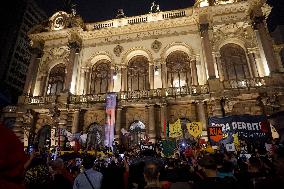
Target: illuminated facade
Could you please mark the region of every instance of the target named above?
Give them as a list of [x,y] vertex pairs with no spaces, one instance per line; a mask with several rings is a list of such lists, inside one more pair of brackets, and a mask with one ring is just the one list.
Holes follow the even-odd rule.
[[[17,120],[14,129],[24,140],[26,146],[30,127],[34,127],[37,134],[43,126],[49,125],[53,128],[59,127],[64,128],[75,133],[79,131],[87,132],[90,126],[95,123],[103,128],[105,121],[105,98],[107,92],[116,92],[118,101],[116,112],[116,138],[118,138],[121,129],[129,130],[130,126],[137,122],[144,126],[147,133],[152,141],[164,137],[164,125],[165,121],[173,122],[179,118],[184,118],[190,121],[201,121],[205,132],[208,116],[216,116],[242,114],[271,114],[284,109],[284,90],[283,67],[277,54],[273,49],[277,48],[269,37],[264,19],[271,9],[260,0],[197,1],[196,6],[180,10],[163,11],[132,17],[125,17],[97,23],[84,23],[78,15],[61,12],[55,13],[50,19],[50,24],[38,26],[30,32],[30,38],[34,49],[24,93],[19,99],[17,111]],[[55,125],[50,113],[50,109],[55,106],[60,110]],[[31,110],[31,120],[27,128],[23,122],[23,115],[27,116],[26,110]]]

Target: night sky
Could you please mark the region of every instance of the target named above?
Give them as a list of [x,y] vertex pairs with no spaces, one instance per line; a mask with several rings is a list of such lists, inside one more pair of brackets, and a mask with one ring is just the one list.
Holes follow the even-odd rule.
[[[94,22],[112,19],[114,18],[118,9],[123,8],[126,16],[131,16],[142,15],[148,13],[150,9],[151,4],[153,0],[72,0],[77,6],[77,11],[83,18],[85,22]],[[268,20],[269,31],[273,31],[277,25],[284,24],[284,0],[268,0],[268,3],[274,6],[271,14]],[[47,13],[48,17],[57,11],[62,10],[66,10],[65,1],[71,1],[69,0],[36,0],[39,6]],[[194,4],[195,0],[155,0],[159,4],[162,11],[178,9],[190,7]]]
[[[116,15],[117,9],[124,9],[125,16],[133,16],[146,14],[150,11],[150,7],[153,0],[73,0],[77,5],[77,11],[83,18],[85,22],[93,22],[106,20],[113,19]],[[194,0],[155,0],[160,5],[160,9],[165,11],[166,10],[180,9],[192,6],[194,4]],[[36,0],[41,8],[47,12],[48,16],[52,15],[55,12],[59,10],[64,10],[65,8],[64,4],[64,0]]]

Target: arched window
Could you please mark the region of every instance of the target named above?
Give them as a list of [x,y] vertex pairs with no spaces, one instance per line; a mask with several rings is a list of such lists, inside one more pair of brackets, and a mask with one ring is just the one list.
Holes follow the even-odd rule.
[[243,48],[238,45],[231,43],[224,45],[220,50],[222,64],[222,68],[224,73],[224,78],[225,80],[236,79],[241,79],[250,78],[250,75],[247,61],[245,52]]
[[49,95],[53,95],[58,94],[63,91],[64,87],[65,75],[65,69],[66,69],[64,64],[58,64],[50,70],[48,84],[47,94]]
[[149,83],[149,64],[148,59],[144,56],[136,56],[131,59],[130,59],[127,70],[128,86],[128,91],[143,90],[147,90],[150,88]]
[[168,55],[166,59],[167,73],[167,78],[168,86],[171,87],[181,87],[190,85],[191,79],[190,67],[190,63],[188,55],[185,52],[181,51],[174,51]]
[[111,72],[111,63],[107,60],[101,60],[95,64],[92,68],[91,81],[91,93],[96,94],[102,93],[106,93],[108,92],[108,88],[110,84]]

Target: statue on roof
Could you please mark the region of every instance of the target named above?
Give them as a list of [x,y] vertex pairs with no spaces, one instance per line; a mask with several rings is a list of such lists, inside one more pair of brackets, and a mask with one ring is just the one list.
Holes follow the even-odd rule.
[[150,13],[155,13],[160,12],[160,9],[158,3],[157,5],[155,1],[153,1],[151,6]]
[[126,17],[124,13],[123,9],[118,9],[117,11],[116,18],[122,18]]

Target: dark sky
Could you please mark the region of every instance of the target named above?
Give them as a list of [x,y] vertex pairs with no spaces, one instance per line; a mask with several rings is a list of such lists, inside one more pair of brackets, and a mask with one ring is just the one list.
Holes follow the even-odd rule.
[[[112,19],[116,16],[117,9],[122,8],[126,16],[130,16],[141,15],[148,13],[150,9],[151,4],[153,0],[70,0],[77,4],[77,11],[83,18],[85,22],[94,22]],[[272,12],[268,20],[268,26],[270,31],[273,31],[277,25],[284,24],[284,0],[267,0],[269,4],[273,5]],[[57,11],[66,9],[66,6],[64,6],[64,1],[71,1],[69,0],[35,0],[42,9],[46,12],[49,17]],[[194,4],[195,0],[155,0],[159,4],[162,11],[178,9],[190,7]]]
[[[141,15],[148,13],[150,11],[150,7],[153,0],[73,0],[77,5],[77,12],[83,17],[84,21],[89,22],[93,22],[97,21],[108,20],[114,18],[118,9],[123,8],[126,16],[130,16]],[[168,10],[179,9],[189,7],[194,4],[194,0],[155,0],[160,6],[160,10]],[[36,0],[41,8],[47,12],[48,16],[50,16],[55,12],[59,10],[64,10],[64,0]]]

